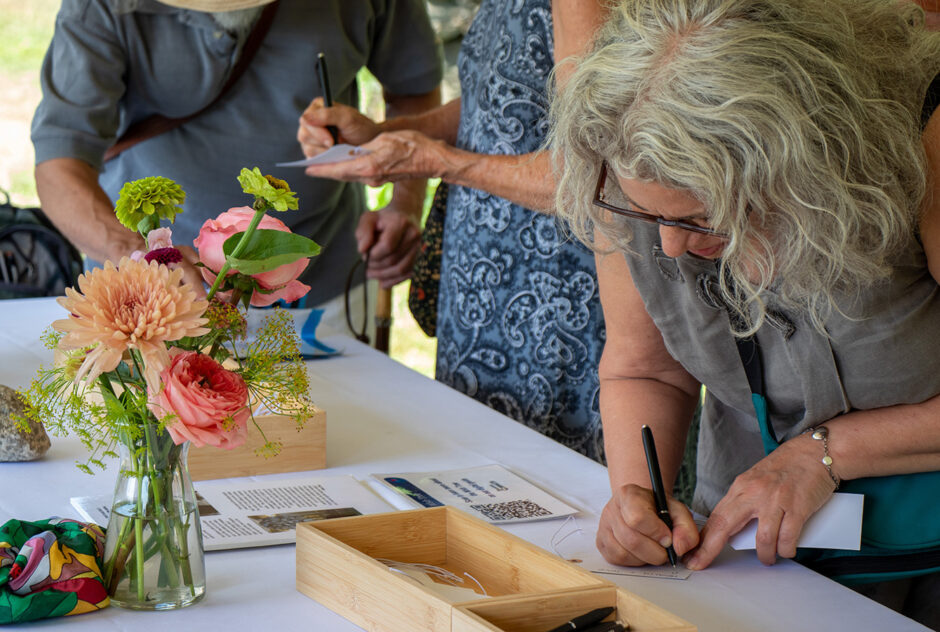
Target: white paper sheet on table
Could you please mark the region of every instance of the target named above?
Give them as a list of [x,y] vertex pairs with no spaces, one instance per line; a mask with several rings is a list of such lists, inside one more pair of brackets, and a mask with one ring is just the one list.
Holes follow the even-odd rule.
[[370,153],[367,149],[347,144],[338,144],[315,156],[301,160],[275,163],[279,167],[303,167],[318,164],[324,164],[347,161]]
[[[351,475],[323,476],[307,476],[288,477],[264,476],[248,479],[226,479],[198,481],[194,483],[202,527],[204,548],[208,551],[286,544],[296,542],[296,523],[338,517],[387,512],[394,509]],[[106,526],[110,519],[112,496],[70,498],[72,505],[85,520]]]
[[563,559],[576,564],[593,573],[601,574],[685,580],[693,573],[680,563],[675,569],[671,565],[630,567],[618,566],[608,563],[597,549],[595,539],[598,527],[597,521],[582,521],[572,516],[556,531],[551,540],[551,551]]
[[563,517],[577,513],[577,509],[569,505],[547,491],[498,464],[481,466],[447,471],[372,474],[370,486],[388,502],[400,509],[411,509],[444,505],[454,506],[493,524],[505,524]]
[[[797,546],[804,548],[823,548],[853,550],[859,550],[861,534],[863,502],[864,496],[860,494],[836,493],[805,523]],[[757,520],[753,520],[729,540],[730,546],[737,550],[756,549]]]

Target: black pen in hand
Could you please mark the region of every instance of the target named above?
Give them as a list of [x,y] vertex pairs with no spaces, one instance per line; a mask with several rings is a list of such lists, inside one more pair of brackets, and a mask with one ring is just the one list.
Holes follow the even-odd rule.
[[[666,495],[654,440],[651,429],[647,425],[643,425],[641,430],[643,443],[647,461],[652,489],[657,512],[660,518],[671,531],[673,526],[669,512]],[[666,549],[669,561],[674,568],[677,566],[677,556],[674,548],[671,544]]]
[[[319,52],[317,62],[317,71],[322,93],[324,103],[324,107],[331,107],[333,103],[325,55]],[[334,144],[338,142],[338,129],[331,125],[326,128],[332,136]]]
[[615,607],[599,608],[578,616],[563,624],[552,629],[548,632],[574,632],[583,630],[594,624],[599,622],[614,611]]

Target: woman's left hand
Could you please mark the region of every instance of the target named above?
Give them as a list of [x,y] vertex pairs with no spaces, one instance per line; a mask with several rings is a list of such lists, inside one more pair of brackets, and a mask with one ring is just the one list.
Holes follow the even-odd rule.
[[758,519],[756,541],[758,558],[766,565],[774,564],[777,557],[792,558],[796,553],[797,543],[804,524],[831,496],[835,486],[821,460],[824,454],[822,445],[808,434],[803,434],[787,441],[748,470],[738,476],[726,494],[714,509],[701,533],[701,545],[685,563],[692,571],[707,567],[719,554],[731,536],[738,532],[753,519]]
[[443,170],[443,154],[436,150],[444,148],[444,142],[434,140],[418,132],[406,130],[384,132],[360,147],[370,152],[351,160],[307,166],[305,172],[308,176],[356,182],[375,187],[385,183],[411,179],[439,177]]

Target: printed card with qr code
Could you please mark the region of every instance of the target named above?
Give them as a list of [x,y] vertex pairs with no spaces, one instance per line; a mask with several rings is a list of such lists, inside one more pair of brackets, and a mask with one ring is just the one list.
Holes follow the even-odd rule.
[[500,465],[495,464],[478,467],[438,472],[383,474],[374,474],[373,478],[378,481],[387,489],[406,499],[408,508],[428,507],[445,505],[456,506],[493,524],[505,524],[562,517],[574,514],[577,510],[544,490]]

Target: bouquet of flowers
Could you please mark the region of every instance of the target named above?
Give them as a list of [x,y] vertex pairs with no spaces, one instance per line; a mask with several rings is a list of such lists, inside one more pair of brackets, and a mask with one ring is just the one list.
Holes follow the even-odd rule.
[[[175,608],[197,601],[205,592],[201,531],[185,460],[189,444],[232,448],[244,443],[253,409],[260,405],[273,413],[293,417],[300,427],[312,413],[307,377],[291,315],[274,308],[256,338],[235,349],[246,328],[240,305],[268,306],[279,299],[297,300],[310,289],[296,279],[320,248],[314,241],[291,232],[284,223],[265,212],[297,209],[297,199],[286,183],[255,170],[243,169],[238,179],[244,191],[255,198],[251,207],[234,208],[205,223],[194,243],[199,259],[195,264],[210,287],[207,295],[182,281],[184,252],[173,246],[171,229],[160,224],[173,221],[186,195],[171,179],[152,177],[125,184],[115,208],[119,221],[145,238],[148,249],[87,273],[57,301],[70,313],[44,334],[46,345],[64,354],[64,360],[42,370],[23,394],[28,418],[41,422],[55,433],[75,433],[91,451],[87,462],[78,465],[87,473],[120,451],[121,462],[105,549],[105,578],[114,604],[135,608]],[[266,457],[275,455],[281,446],[267,440],[261,450]]]

